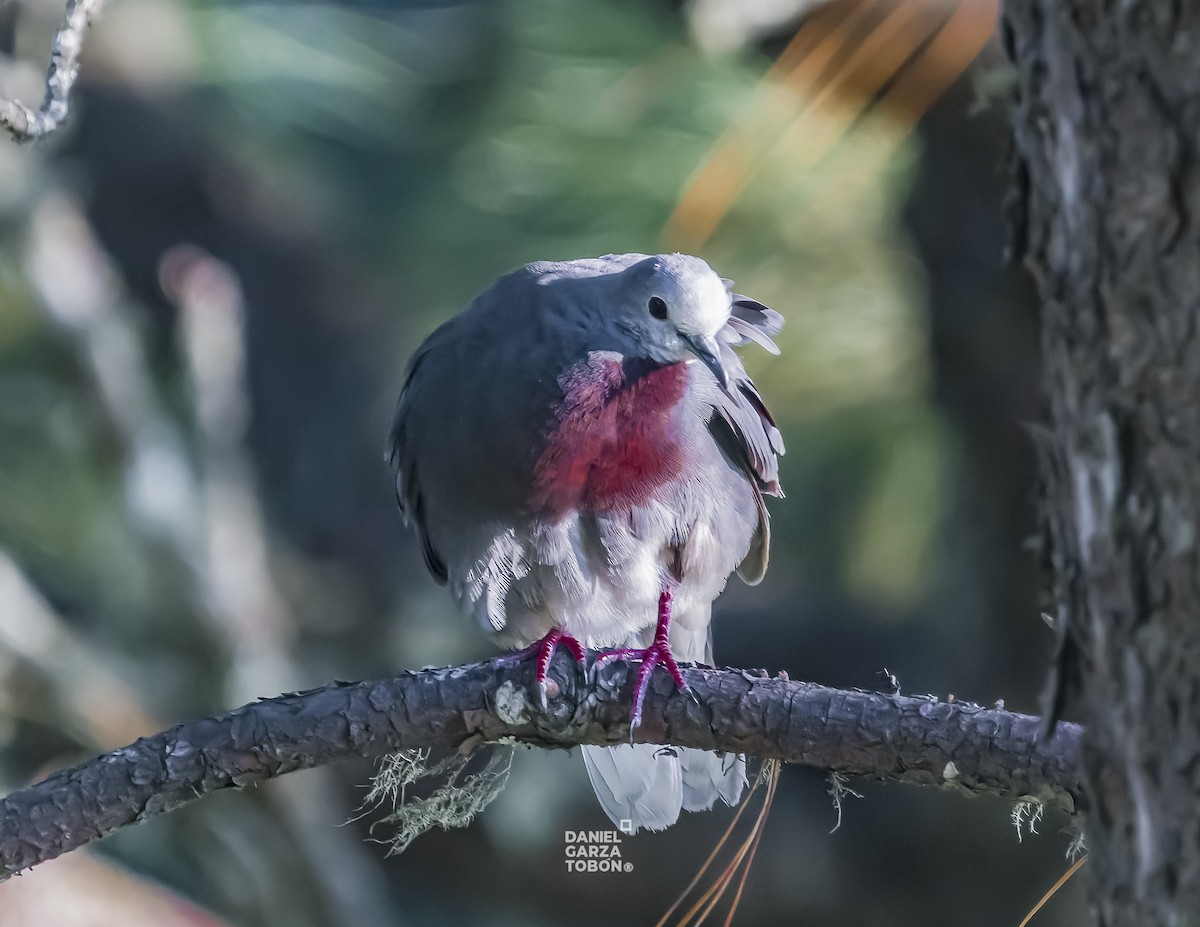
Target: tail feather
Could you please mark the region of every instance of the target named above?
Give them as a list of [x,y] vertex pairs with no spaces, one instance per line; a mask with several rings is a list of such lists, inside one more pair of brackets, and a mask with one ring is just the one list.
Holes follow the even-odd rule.
[[741,755],[719,754],[699,750],[687,749],[681,751],[682,781],[682,807],[688,811],[702,811],[710,809],[718,797],[727,805],[733,806],[740,800],[746,784],[745,757]]
[[603,810],[619,828],[627,821],[635,831],[643,827],[653,830],[662,830],[676,822],[682,806],[682,778],[680,765],[674,757],[662,755],[663,747],[649,744],[624,745],[610,747],[584,746],[581,751],[589,777]]
[[696,811],[710,809],[718,798],[731,806],[738,802],[746,783],[744,758],[692,749],[648,744],[629,744],[610,747],[584,746],[581,751],[592,785],[603,809],[616,826],[637,829],[663,830],[676,822],[681,810]]

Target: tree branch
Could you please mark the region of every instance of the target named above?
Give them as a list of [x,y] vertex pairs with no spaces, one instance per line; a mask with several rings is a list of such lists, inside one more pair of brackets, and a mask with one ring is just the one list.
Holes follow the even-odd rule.
[[[408,748],[467,748],[508,738],[543,749],[627,741],[630,695],[625,663],[603,666],[593,682],[585,683],[565,655],[554,666],[547,709],[530,696],[531,667],[493,662],[411,672],[380,681],[336,683],[320,689],[263,700],[215,717],[189,722],[49,777],[0,801],[0,880],[127,826],[169,811],[218,789],[244,786],[297,770],[324,765],[340,758],[373,756]],[[741,670],[688,668],[684,673],[698,701],[677,690],[665,673],[655,676],[635,740],[736,752],[858,775],[950,788],[962,793],[1028,797],[1071,813],[1080,809],[1079,726],[1060,722],[1050,740],[1038,741],[1039,718],[939,699],[832,689]]]
[[36,112],[18,101],[0,97],[0,125],[7,129],[14,139],[21,142],[42,138],[59,128],[68,115],[69,96],[78,74],[78,59],[83,43],[83,35],[92,19],[99,11],[102,0],[68,0],[64,20],[54,37],[46,80],[46,94],[40,107]]

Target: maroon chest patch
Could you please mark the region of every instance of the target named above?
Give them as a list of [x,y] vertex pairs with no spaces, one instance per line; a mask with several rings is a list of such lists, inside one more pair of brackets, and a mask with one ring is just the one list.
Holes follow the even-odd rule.
[[564,395],[552,428],[534,468],[533,507],[537,514],[556,520],[573,509],[601,515],[640,504],[681,472],[684,454],[678,440],[675,410],[685,391],[688,374],[686,362],[664,365],[649,362],[589,358],[570,369],[558,379]]

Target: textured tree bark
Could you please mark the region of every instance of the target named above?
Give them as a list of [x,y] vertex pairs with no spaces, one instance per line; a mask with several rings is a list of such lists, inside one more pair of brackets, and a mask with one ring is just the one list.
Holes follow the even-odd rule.
[[1196,544],[1200,517],[1200,224],[1200,2],[1176,0],[1008,0],[1006,14],[1007,39],[1019,75],[1014,118],[1018,190],[1016,232],[1044,300],[1043,335],[1050,427],[1043,437],[1043,533],[1048,564],[1056,578],[1053,607],[1059,644],[1050,702],[1083,720],[1092,899],[1104,925],[1200,924],[1200,553]]
[[[184,724],[50,777],[0,800],[0,879],[220,789],[234,788],[350,756],[372,756],[407,748],[435,747],[461,749],[506,738],[542,748],[627,741],[630,683],[624,662],[601,668],[594,682],[584,684],[565,654],[552,669],[556,690],[543,711],[530,696],[531,668],[493,662],[405,674],[377,682],[339,683],[321,689],[260,701],[220,716]],[[1039,718],[960,702],[832,689],[744,671],[688,668],[684,672],[699,701],[677,690],[666,673],[655,675],[636,740],[742,753],[861,775],[943,787],[966,793],[1026,798],[1072,813],[1079,806],[1079,727],[1061,722],[1052,738],[1039,743]]]
[[84,33],[101,6],[102,0],[67,0],[64,22],[53,39],[43,102],[38,109],[34,110],[18,101],[0,97],[0,127],[5,128],[16,141],[23,142],[43,138],[56,131],[67,117],[71,91],[78,75],[78,59],[82,46]]

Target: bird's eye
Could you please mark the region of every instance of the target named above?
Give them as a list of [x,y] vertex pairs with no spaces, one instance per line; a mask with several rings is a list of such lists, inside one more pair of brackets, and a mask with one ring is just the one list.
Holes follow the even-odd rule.
[[657,296],[652,296],[648,302],[648,309],[651,316],[659,320],[665,320],[668,315],[668,311],[667,306],[664,300]]

